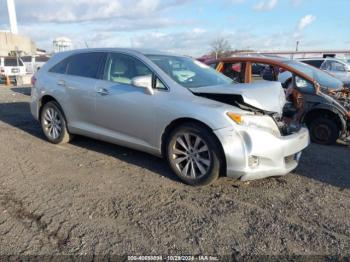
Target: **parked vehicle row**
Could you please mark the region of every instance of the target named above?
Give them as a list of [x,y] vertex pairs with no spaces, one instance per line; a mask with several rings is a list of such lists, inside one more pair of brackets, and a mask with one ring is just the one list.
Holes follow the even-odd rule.
[[284,108],[284,117],[289,118],[294,122],[305,124],[309,128],[312,141],[322,144],[334,144],[338,138],[345,138],[349,135],[350,125],[350,109],[349,105],[350,99],[348,92],[344,92],[343,83],[330,75],[316,68],[297,61],[280,58],[250,57],[235,57],[224,59],[206,61],[207,64],[239,83],[254,83],[264,81],[277,81],[281,82],[283,87],[286,91],[286,96],[289,101]]
[[300,59],[301,62],[305,63],[325,71],[329,73],[343,82],[345,87],[350,88],[350,64],[345,61],[338,59],[334,58],[330,58],[326,57],[328,58],[314,58]]
[[29,74],[33,74],[39,70],[49,59],[49,57],[47,56],[41,55],[43,56],[22,56],[21,58],[26,68],[26,73]]
[[[267,81],[248,84],[250,75],[241,75],[245,80],[243,84],[237,83],[206,65],[191,58],[161,52],[129,49],[86,49],[60,53],[53,56],[33,77],[31,112],[40,123],[47,139],[54,144],[69,142],[75,134],[87,136],[140,150],[165,158],[176,175],[183,181],[191,185],[203,185],[211,183],[221,175],[248,180],[285,175],[297,167],[302,152],[309,144],[309,133],[307,129],[290,121],[284,121],[283,112],[286,102],[285,93],[280,83]],[[248,63],[239,70],[248,70],[250,64]],[[299,85],[308,84],[304,82]]]
[[22,60],[18,57],[0,57],[0,73],[1,75],[12,76],[18,76],[25,75],[26,73],[25,67]]

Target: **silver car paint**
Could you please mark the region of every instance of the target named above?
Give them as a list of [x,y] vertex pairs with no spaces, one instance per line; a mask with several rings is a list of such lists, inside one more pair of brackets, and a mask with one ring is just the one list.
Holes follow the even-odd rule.
[[[222,145],[226,160],[228,176],[238,178],[243,176],[245,180],[277,175],[285,175],[297,166],[297,160],[288,165],[285,161],[286,157],[301,152],[309,143],[308,131],[303,128],[297,133],[287,137],[275,136],[265,130],[237,125],[225,114],[229,111],[244,115],[249,113],[236,107],[208,99],[196,96],[189,90],[179,85],[144,55],[147,54],[159,54],[152,51],[125,49],[88,49],[73,51],[57,54],[36,74],[37,82],[32,92],[31,113],[38,120],[42,96],[48,95],[54,97],[62,107],[66,117],[69,131],[76,134],[84,135],[140,150],[161,156],[162,142],[162,136],[167,127],[174,121],[185,118],[200,121],[213,130]],[[57,74],[48,72],[51,67],[73,53],[92,52],[116,52],[130,55],[140,60],[150,68],[167,86],[169,90],[163,91],[155,90],[154,95],[147,94],[143,89],[129,85],[123,85],[102,80],[97,80]],[[261,166],[252,169],[248,165],[248,157],[253,154],[261,159]],[[275,105],[281,103],[279,95],[271,97],[274,109],[279,110]],[[249,101],[259,101],[260,92],[254,97],[254,92],[249,92]],[[260,104],[263,108],[269,97],[264,97]],[[106,90],[108,95],[99,94],[100,89]],[[239,88],[236,90],[242,93],[243,89]],[[274,91],[276,86],[272,84]],[[248,86],[254,89],[254,85]],[[276,129],[275,125],[270,129]],[[235,86],[231,86],[233,91]]]

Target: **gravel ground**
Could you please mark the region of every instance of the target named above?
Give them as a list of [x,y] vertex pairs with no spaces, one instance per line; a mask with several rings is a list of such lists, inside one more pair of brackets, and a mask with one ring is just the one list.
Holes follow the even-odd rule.
[[140,152],[78,136],[71,144],[56,146],[45,141],[38,123],[34,121],[29,112],[30,88],[0,88],[0,255],[38,255],[61,254],[107,255],[126,254],[165,254],[180,255],[189,254],[228,255],[235,257],[246,255],[350,255],[350,146],[343,145],[329,146],[312,145],[304,152],[299,168],[285,177],[267,179],[246,183],[223,178],[211,186],[198,188],[189,187],[179,182],[163,160]]

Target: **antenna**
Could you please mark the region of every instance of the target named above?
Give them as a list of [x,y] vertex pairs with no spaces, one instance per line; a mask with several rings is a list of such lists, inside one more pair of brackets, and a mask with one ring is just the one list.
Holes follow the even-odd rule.
[[14,0],[7,0],[8,13],[10,22],[10,29],[11,33],[15,34],[19,34],[18,33],[17,19],[15,6]]

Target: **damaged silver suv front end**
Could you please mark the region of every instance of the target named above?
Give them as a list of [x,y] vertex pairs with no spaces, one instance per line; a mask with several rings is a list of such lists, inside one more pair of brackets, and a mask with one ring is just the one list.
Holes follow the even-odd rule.
[[280,84],[276,82],[264,82],[248,85],[240,84],[223,87],[211,87],[195,88],[191,90],[195,95],[233,105],[245,110],[245,114],[239,114],[232,112],[226,112],[227,116],[233,123],[232,127],[216,130],[215,133],[222,143],[226,157],[227,173],[228,177],[239,178],[244,181],[257,179],[274,176],[281,176],[287,174],[296,168],[300,159],[302,150],[306,148],[310,143],[310,139],[308,129],[300,125],[286,124],[283,120],[282,115],[284,106],[286,102],[284,92]]

